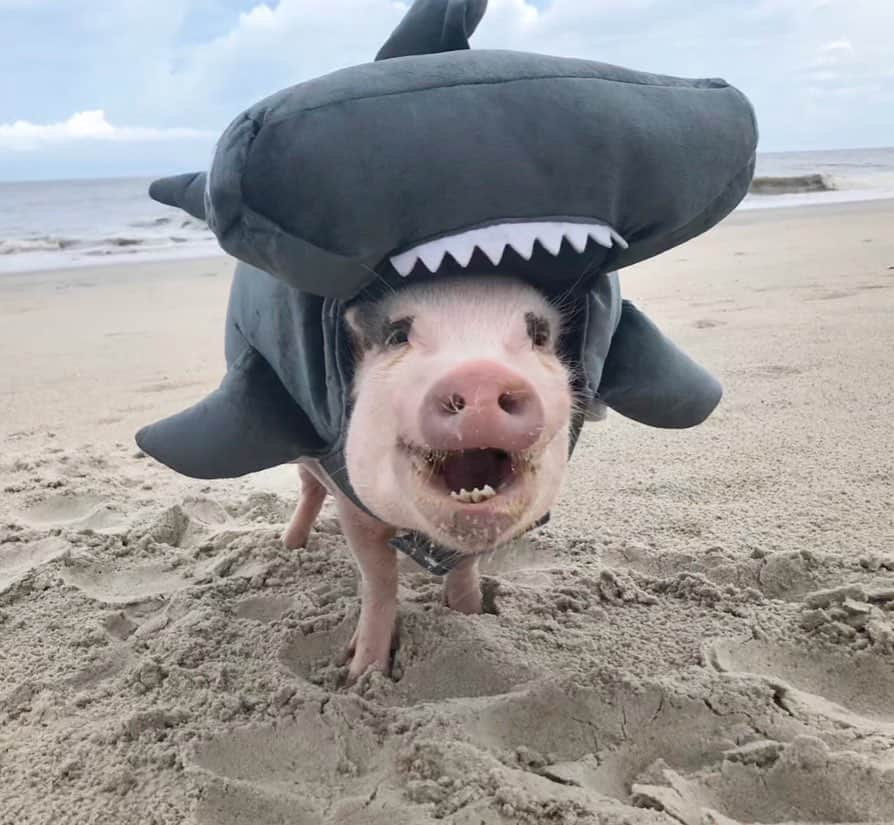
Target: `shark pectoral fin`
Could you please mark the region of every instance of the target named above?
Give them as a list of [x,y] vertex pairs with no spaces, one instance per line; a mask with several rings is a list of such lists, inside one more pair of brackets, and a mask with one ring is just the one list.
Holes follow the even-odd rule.
[[654,324],[631,303],[625,300],[619,324],[613,338],[605,363],[598,392],[598,399],[625,417],[653,427],[682,429],[699,425],[713,412],[722,397],[722,388],[718,381],[666,338]]
[[479,24],[487,8],[487,0],[416,0],[401,22],[377,54],[376,61],[398,57],[463,50],[469,48],[469,39]]
[[187,173],[155,180],[151,183],[149,189],[150,197],[161,203],[182,209],[192,216],[202,220],[206,220],[205,195],[206,173]]
[[181,474],[202,479],[231,478],[290,462],[321,449],[323,445],[304,414],[283,386],[273,369],[256,351],[249,349],[233,364],[218,389],[194,406],[178,414],[146,427],[137,433],[136,442],[144,452]]

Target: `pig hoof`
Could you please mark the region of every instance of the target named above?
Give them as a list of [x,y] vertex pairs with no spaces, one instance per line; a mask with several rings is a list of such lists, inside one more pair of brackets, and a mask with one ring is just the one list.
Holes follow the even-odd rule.
[[474,615],[482,613],[482,597],[479,589],[474,592],[469,592],[458,595],[452,595],[446,590],[444,596],[444,602],[446,606],[455,611],[467,615]]
[[285,549],[294,550],[305,548],[309,539],[309,531],[298,531],[290,527],[282,534],[282,543]]
[[384,655],[378,654],[367,646],[361,651],[356,651],[353,639],[347,655],[349,661],[347,677],[348,684],[354,684],[362,677],[371,672],[378,672],[386,676],[389,675],[391,655],[390,646]]
[[355,683],[364,676],[373,672],[378,672],[385,676],[388,676],[389,666],[389,661],[384,661],[362,657],[354,656],[348,669],[347,682],[349,685]]
[[465,575],[457,571],[449,576],[444,586],[442,601],[448,608],[467,615],[481,614],[482,610],[482,596],[480,582],[477,575]]
[[348,647],[343,661],[349,662],[347,678],[348,684],[353,684],[368,672],[377,671],[388,677],[390,671],[392,648],[391,637],[383,644],[383,639],[378,633],[376,638],[359,643],[359,630],[354,633]]

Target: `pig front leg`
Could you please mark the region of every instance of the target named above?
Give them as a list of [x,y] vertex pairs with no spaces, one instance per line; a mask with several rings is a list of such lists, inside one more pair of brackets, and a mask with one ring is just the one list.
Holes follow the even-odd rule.
[[296,549],[305,547],[309,538],[311,530],[319,514],[327,494],[326,488],[311,472],[308,468],[299,465],[298,472],[301,483],[301,492],[298,504],[288,527],[283,535],[283,544],[288,549]]
[[342,495],[336,495],[335,499],[342,530],[360,569],[361,612],[359,622],[350,646],[351,660],[348,673],[349,681],[353,682],[370,668],[385,673],[389,671],[391,648],[397,616],[398,569],[396,551],[388,543],[395,533],[394,529],[363,512]]
[[445,601],[448,607],[461,613],[468,614],[478,614],[482,612],[482,598],[480,586],[480,577],[477,558],[470,558],[462,561],[447,574],[444,593]]

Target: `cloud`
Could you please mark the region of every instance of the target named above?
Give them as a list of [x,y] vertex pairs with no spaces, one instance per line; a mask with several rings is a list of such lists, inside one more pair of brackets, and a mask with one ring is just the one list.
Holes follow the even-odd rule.
[[[109,174],[127,173],[153,155],[158,174],[204,164],[213,139],[245,108],[284,87],[370,60],[407,9],[408,0],[126,0],[112,4],[105,0],[0,0],[4,46],[0,51],[0,125],[0,174],[37,175],[57,161],[71,164],[71,173],[97,168],[107,153]],[[891,67],[890,33],[894,30],[893,0],[689,0],[492,0],[472,47],[522,50],[597,60],[657,73],[693,77],[723,77],[743,90],[756,105],[764,150],[890,144],[894,129],[894,71]],[[87,137],[79,137],[71,111],[98,112]],[[132,152],[133,141],[143,141],[141,152]],[[116,124],[145,124],[141,129]]]
[[109,123],[103,110],[88,110],[73,114],[65,121],[47,124],[37,124],[22,120],[5,124],[0,123],[0,150],[31,151],[50,144],[69,143],[75,141],[106,141],[136,143],[201,139],[205,140],[216,137],[216,132],[184,128],[123,127]]
[[150,82],[143,84],[139,100],[149,116],[170,117],[172,112],[197,118],[196,122],[224,127],[239,111],[279,89],[340,68],[369,61],[405,13],[406,6],[389,0],[271,0],[251,5],[239,13],[224,32],[200,42],[172,48],[168,60],[157,65]]
[[853,52],[853,45],[849,40],[843,39],[842,40],[838,40],[827,43],[822,46],[822,51],[827,52]]

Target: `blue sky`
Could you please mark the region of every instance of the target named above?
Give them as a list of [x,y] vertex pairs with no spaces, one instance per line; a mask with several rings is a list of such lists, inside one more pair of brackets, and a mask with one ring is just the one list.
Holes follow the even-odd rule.
[[[278,89],[331,70],[369,60],[401,16],[406,5],[392,0],[109,0],[0,0],[0,179],[19,179],[163,174],[206,167],[216,136],[245,106]],[[894,0],[490,0],[490,10],[472,44],[477,47],[508,48],[588,58],[666,74],[724,77],[745,91],[757,108],[764,151],[894,145]]]

